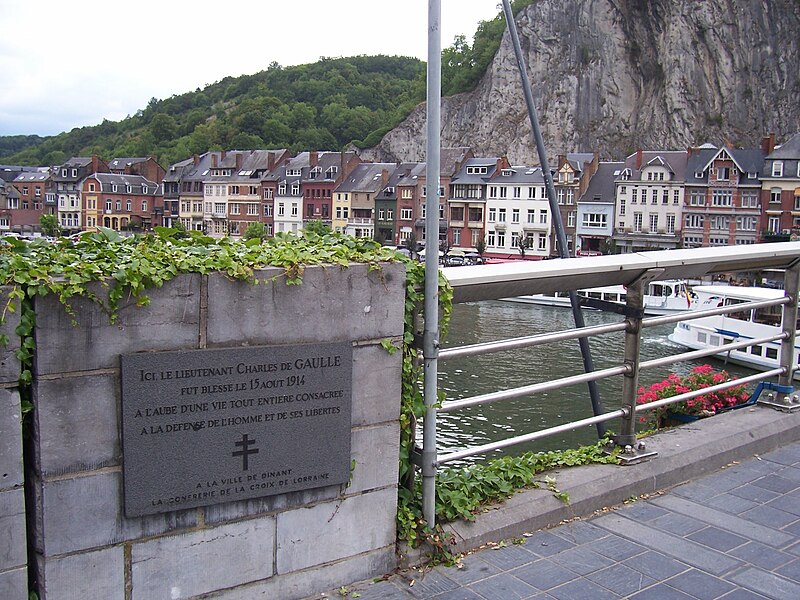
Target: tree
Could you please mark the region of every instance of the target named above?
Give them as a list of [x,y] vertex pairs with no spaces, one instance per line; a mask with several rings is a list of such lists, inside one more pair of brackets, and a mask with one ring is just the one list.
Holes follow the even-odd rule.
[[522,259],[524,259],[527,249],[531,248],[531,242],[530,238],[519,236],[517,242],[516,246],[520,253]]
[[42,232],[45,236],[52,237],[56,237],[60,235],[61,231],[58,221],[57,216],[52,214],[42,214],[39,219]]
[[253,222],[248,225],[243,236],[245,240],[254,239],[252,238],[264,239],[266,236],[266,229],[263,223],[257,222]]
[[312,233],[321,236],[323,236],[331,232],[331,227],[320,220],[313,220],[306,223],[303,227],[303,232],[307,234],[308,233]]
[[417,252],[417,240],[415,232],[412,230],[409,234],[404,243],[405,247],[407,247],[411,253],[411,257],[415,259]]
[[481,238],[476,242],[475,247],[477,252],[482,258],[486,248],[486,244],[485,239]]

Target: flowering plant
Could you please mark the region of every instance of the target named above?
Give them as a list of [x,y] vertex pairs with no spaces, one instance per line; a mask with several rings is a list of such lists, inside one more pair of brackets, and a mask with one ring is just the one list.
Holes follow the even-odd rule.
[[[656,427],[664,426],[668,415],[688,415],[696,418],[712,416],[724,409],[728,409],[743,403],[749,399],[749,395],[744,386],[736,386],[720,391],[712,392],[650,411],[651,419],[645,416],[639,417],[642,423],[654,418]],[[726,371],[715,371],[708,363],[696,367],[687,375],[683,377],[673,373],[666,380],[652,384],[649,388],[639,387],[636,404],[644,404],[658,400],[698,390],[734,380]]]

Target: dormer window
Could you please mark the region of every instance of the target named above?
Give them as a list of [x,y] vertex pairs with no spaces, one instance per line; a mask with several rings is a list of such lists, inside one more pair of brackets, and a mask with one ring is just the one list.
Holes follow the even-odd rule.
[[488,167],[484,166],[473,166],[469,167],[468,165],[467,170],[467,174],[487,174],[488,172]]
[[61,174],[62,177],[67,177],[68,175],[68,169],[64,168],[63,167]]
[[384,191],[385,194],[387,195],[394,194],[395,190],[396,189],[392,186],[387,186]]
[[78,169],[74,168],[72,170],[72,177],[77,177],[78,175]]
[[142,190],[142,194],[147,194],[149,189],[146,185],[142,185],[141,192]]
[[126,185],[126,193],[130,194],[132,191],[132,187],[130,185]]
[[118,191],[117,187],[118,188],[117,184],[112,184],[112,192],[116,193]]
[[512,176],[513,174],[513,170],[511,169],[502,169],[501,172],[501,176],[506,177]]
[[301,169],[289,169],[291,170],[287,170],[286,175],[289,176],[301,176],[302,172]]
[[327,176],[334,175],[338,172],[338,167],[336,166],[332,166],[327,169],[326,174]]
[[783,177],[783,161],[773,161],[772,168],[772,177]]
[[704,172],[695,172],[694,175],[696,179],[702,179],[704,176]]
[[285,183],[280,183],[278,186],[278,194],[281,195],[285,195],[286,193],[286,183],[284,182]]

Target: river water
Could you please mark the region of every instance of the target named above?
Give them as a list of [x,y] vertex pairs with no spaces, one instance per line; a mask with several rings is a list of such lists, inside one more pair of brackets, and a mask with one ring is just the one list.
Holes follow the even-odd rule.
[[[586,383],[562,389],[438,415],[437,424],[438,450],[441,454],[536,431],[593,415]],[[439,363],[439,385],[448,401],[583,373],[583,365],[578,340],[571,340],[536,347],[445,361]],[[444,348],[574,328],[571,309],[498,301],[455,304],[449,331],[442,344]],[[501,453],[515,455],[525,452],[568,448],[597,442],[597,428],[592,426],[531,443],[508,447]],[[619,365],[623,361],[624,333],[618,332],[591,338],[590,343],[594,365],[597,370]],[[680,353],[683,349],[666,339],[674,325],[644,329],[641,347],[642,361]],[[640,373],[639,384],[647,386],[666,377],[673,371],[684,375],[696,364],[709,363],[734,375],[742,376],[753,372],[734,365],[725,365],[713,359],[703,360],[646,370]],[[622,375],[598,381],[601,399],[607,411],[621,407]],[[623,317],[595,311],[583,311],[587,326],[620,321]],[[606,423],[610,430],[618,430],[618,420]]]

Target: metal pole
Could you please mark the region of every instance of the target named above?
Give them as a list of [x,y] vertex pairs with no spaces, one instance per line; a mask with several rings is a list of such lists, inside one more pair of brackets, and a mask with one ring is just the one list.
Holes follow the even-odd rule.
[[787,337],[782,341],[780,352],[780,365],[786,369],[785,373],[778,378],[779,385],[793,386],[793,374],[796,362],[795,357],[795,341],[798,312],[798,294],[800,290],[800,265],[795,264],[784,272],[784,292],[792,298],[791,302],[783,306],[782,328]]
[[[565,230],[558,205],[543,140],[531,91],[531,87],[527,72],[515,23],[509,0],[503,0],[503,8],[522,81],[524,95],[546,187],[551,212],[556,235],[560,258],[568,258],[569,254]],[[604,412],[596,382],[587,383],[594,416]],[[592,372],[594,368],[589,344],[587,338],[580,338],[579,341],[585,372]],[[580,328],[585,326],[583,315],[578,303],[577,292],[569,292],[575,326]],[[606,432],[604,423],[600,422],[596,425],[598,437],[603,438]]]
[[636,444],[635,429],[635,413],[639,371],[641,338],[641,324],[644,305],[644,298],[643,293],[644,285],[642,281],[638,280],[626,288],[626,304],[631,316],[626,319],[627,326],[624,343],[624,364],[630,369],[624,374],[622,396],[622,404],[627,413],[623,416],[620,433],[615,440],[618,445],[632,447]]
[[439,327],[438,323],[439,227],[440,124],[441,82],[441,0],[429,0],[428,25],[427,104],[426,198],[425,245],[426,249],[425,264],[425,295],[423,349],[424,367],[424,393],[425,413],[423,425],[422,475],[423,479],[423,515],[429,527],[435,527],[435,513],[436,445],[436,404],[438,400],[437,380],[438,376]]

